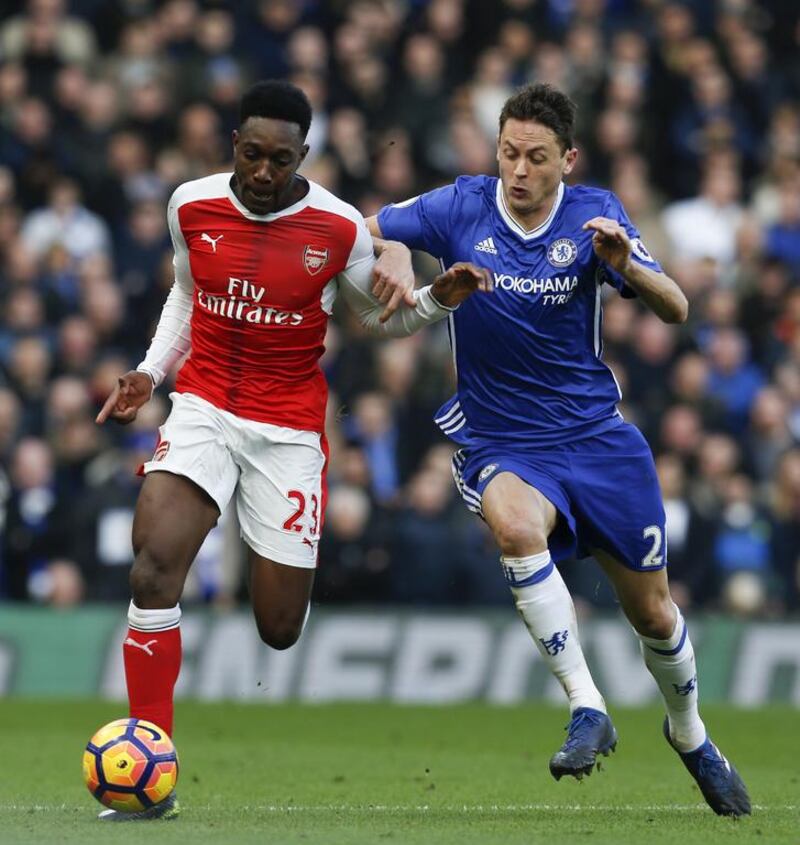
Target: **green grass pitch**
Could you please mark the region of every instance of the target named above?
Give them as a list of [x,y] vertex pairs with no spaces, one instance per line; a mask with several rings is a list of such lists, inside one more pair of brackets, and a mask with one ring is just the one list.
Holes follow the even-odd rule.
[[358,845],[380,843],[440,845],[522,845],[588,843],[592,845],[758,843],[767,845],[800,844],[800,714],[784,707],[746,713],[709,705],[703,712],[717,742],[744,774],[755,806],[753,817],[739,821],[715,817],[660,734],[661,716],[658,710],[615,710],[613,714],[621,737],[617,752],[583,782],[551,780],[546,761],[562,740],[565,712],[538,705],[500,709],[481,705],[429,708],[369,704],[255,706],[251,705],[178,703],[176,740],[182,764],[178,788],[183,810],[179,820],[141,825],[105,825],[94,818],[100,807],[83,787],[80,766],[83,745],[98,726],[125,714],[122,705],[105,702],[28,701],[0,699],[0,843],[82,843],[228,843]]

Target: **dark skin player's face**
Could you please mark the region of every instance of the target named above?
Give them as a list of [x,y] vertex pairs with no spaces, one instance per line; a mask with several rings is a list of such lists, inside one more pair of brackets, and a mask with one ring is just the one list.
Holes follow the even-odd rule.
[[275,212],[287,207],[299,199],[305,189],[303,183],[295,178],[296,171],[306,156],[309,147],[302,140],[299,124],[282,120],[262,117],[249,117],[239,129],[233,132],[234,160],[233,188],[237,197],[248,210],[255,214],[261,215]]

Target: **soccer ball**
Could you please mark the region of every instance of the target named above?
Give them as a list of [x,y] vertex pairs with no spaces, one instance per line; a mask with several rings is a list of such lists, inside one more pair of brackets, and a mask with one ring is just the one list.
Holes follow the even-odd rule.
[[83,774],[88,790],[104,805],[120,812],[136,812],[152,807],[168,797],[176,784],[179,768],[177,753],[171,740],[164,731],[152,722],[133,718],[115,720],[99,729],[89,741],[83,755]]

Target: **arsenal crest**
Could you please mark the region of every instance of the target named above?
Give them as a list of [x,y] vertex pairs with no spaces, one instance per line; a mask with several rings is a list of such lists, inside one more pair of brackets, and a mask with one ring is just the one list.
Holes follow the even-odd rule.
[[318,247],[311,245],[305,245],[303,255],[304,265],[309,274],[315,275],[327,265],[329,258],[329,248]]

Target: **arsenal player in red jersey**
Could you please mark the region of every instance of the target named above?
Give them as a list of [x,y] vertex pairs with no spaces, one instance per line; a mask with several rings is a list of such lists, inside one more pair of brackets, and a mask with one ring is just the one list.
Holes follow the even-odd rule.
[[[132,595],[123,652],[131,716],[150,720],[173,734],[173,692],[181,664],[180,598],[187,573],[200,546],[232,497],[235,501],[242,537],[249,548],[251,600],[260,637],[270,646],[284,650],[299,638],[307,613],[325,504],[327,449],[323,426],[328,388],[318,364],[334,299],[340,292],[367,328],[387,336],[402,336],[443,318],[475,290],[491,291],[489,274],[469,264],[456,264],[427,287],[381,302],[371,291],[375,247],[360,212],[296,173],[309,148],[304,142],[311,120],[311,107],[300,89],[281,81],[256,83],[242,98],[239,130],[233,133],[234,170],[186,183],[176,188],[167,209],[174,250],[175,279],[147,355],[137,369],[122,376],[96,419],[129,423],[176,362],[187,356],[178,374],[171,410],[146,473],[133,523],[134,562],[130,577]],[[178,812],[176,800],[145,810],[146,818],[170,818]],[[106,810],[100,816],[113,820],[132,817]]]

